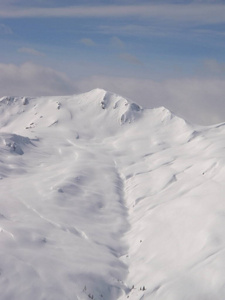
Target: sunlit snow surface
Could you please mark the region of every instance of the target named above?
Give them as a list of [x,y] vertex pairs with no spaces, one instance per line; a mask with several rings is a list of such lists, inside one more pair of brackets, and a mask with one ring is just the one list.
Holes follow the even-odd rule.
[[3,97],[0,101],[0,279],[1,300],[74,300],[78,299],[129,300],[221,300],[225,298],[225,124],[206,127],[194,126],[175,116],[165,108],[143,109],[121,97],[96,88],[88,93],[68,97],[18,98]]

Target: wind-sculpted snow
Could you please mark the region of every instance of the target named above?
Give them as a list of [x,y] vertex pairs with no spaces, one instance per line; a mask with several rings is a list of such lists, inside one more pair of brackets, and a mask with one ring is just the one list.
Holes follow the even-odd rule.
[[0,233],[1,250],[0,271],[1,300],[78,300],[93,299],[114,300],[118,299],[179,300],[220,300],[225,298],[225,234],[224,230],[225,220],[224,184],[225,176],[225,124],[208,127],[194,126],[177,117],[163,107],[152,109],[144,109],[120,96],[97,89],[87,93],[73,96],[32,98],[18,97],[5,97],[0,100]]

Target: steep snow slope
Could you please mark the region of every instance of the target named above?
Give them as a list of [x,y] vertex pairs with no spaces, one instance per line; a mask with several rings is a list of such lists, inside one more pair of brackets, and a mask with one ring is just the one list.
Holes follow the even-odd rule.
[[121,97],[102,90],[97,89],[88,93],[68,97],[18,98],[3,97],[0,101],[0,232],[1,250],[0,271],[1,299],[33,300],[118,299],[190,300],[225,299],[224,267],[225,263],[225,234],[224,230],[225,216],[224,186],[225,172],[225,124],[208,127],[194,126],[175,116],[163,107],[151,110],[145,110]]

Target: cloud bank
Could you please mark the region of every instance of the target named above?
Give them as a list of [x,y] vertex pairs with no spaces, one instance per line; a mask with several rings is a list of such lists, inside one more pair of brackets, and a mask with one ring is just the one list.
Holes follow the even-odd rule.
[[1,96],[9,95],[13,96],[33,96],[65,94],[70,94],[75,92],[74,86],[68,77],[63,73],[56,71],[56,70],[31,63],[28,62],[19,66],[12,64],[0,64],[0,90]]

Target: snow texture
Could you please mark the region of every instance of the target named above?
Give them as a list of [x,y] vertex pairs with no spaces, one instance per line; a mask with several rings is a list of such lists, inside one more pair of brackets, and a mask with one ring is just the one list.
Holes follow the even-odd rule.
[[225,185],[225,123],[207,127],[189,124],[163,107],[152,109],[144,109],[120,96],[98,89],[86,93],[72,96],[31,98],[19,97],[3,97],[0,101],[0,241],[1,245],[0,274],[1,300],[86,300],[91,299],[102,300],[142,300],[225,300]]

